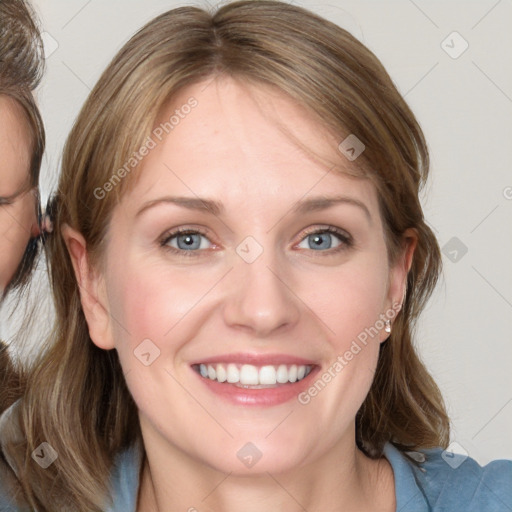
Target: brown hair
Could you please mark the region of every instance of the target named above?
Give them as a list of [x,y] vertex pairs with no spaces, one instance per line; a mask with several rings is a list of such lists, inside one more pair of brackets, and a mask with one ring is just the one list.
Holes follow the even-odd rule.
[[7,408],[19,398],[22,378],[20,372],[16,370],[9,354],[7,345],[6,345],[0,341],[0,413]]
[[[26,439],[24,450],[11,449],[28,503],[41,512],[47,510],[102,511],[108,496],[108,479],[113,459],[118,452],[141,438],[136,407],[127,388],[116,352],[98,349],[90,339],[70,258],[60,231],[65,223],[82,233],[93,261],[98,261],[113,209],[129,185],[133,186],[133,175],[121,181],[101,200],[94,193],[120,169],[151,132],[158,113],[180,89],[209,77],[226,74],[255,83],[275,86],[317,115],[324,125],[340,136],[352,132],[367,145],[359,169],[377,186],[391,262],[401,253],[402,235],[407,228],[415,228],[419,240],[408,279],[408,294],[389,340],[382,344],[375,380],[356,418],[357,445],[371,457],[381,456],[384,443],[391,440],[401,451],[448,445],[449,423],[440,391],[415,352],[412,342],[413,324],[435,286],[441,266],[440,250],[433,234],[425,222],[418,194],[428,174],[429,160],[425,140],[415,118],[376,57],[344,29],[306,10],[283,2],[246,0],[228,4],[211,13],[196,7],[181,7],[164,13],[143,27],[117,54],[92,91],[82,109],[65,145],[58,191],[52,204],[55,229],[48,246],[56,314],[54,333],[33,369],[18,416]],[[31,461],[30,452],[45,440],[58,452],[58,459],[44,471]]]
[[[33,92],[40,82],[44,69],[43,46],[34,11],[28,3],[23,0],[0,0],[0,95],[6,95],[18,103],[24,114],[31,145],[31,153],[29,173],[26,190],[34,188],[37,194],[36,209],[36,214],[40,217],[39,195],[38,191],[39,173],[45,146],[45,132],[41,116],[34,98]],[[39,238],[31,238],[28,244],[23,257],[11,281],[4,292],[4,297],[9,291],[27,284],[34,266],[39,246]]]

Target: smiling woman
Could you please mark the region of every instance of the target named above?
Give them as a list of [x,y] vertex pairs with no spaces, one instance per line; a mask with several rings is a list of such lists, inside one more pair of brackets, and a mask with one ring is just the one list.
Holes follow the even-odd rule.
[[[273,510],[389,511],[494,510],[495,503],[512,503],[506,482],[512,473],[512,462],[493,462],[483,469],[470,458],[456,470],[441,457],[449,439],[449,422],[439,389],[417,356],[412,341],[413,326],[436,284],[440,268],[439,245],[424,219],[418,195],[428,175],[428,154],[420,126],[376,57],[343,29],[301,8],[278,1],[243,1],[226,4],[212,13],[190,6],[165,12],[140,30],[115,57],[89,96],[66,143],[58,192],[52,203],[55,230],[47,245],[57,317],[48,348],[34,365],[24,397],[3,416],[4,429],[15,433],[3,450],[20,483],[19,503],[40,511]],[[148,150],[132,169],[107,190],[103,187],[143,146]],[[195,106],[165,136],[159,129],[192,100]],[[157,132],[162,136],[150,148],[146,142]],[[448,481],[457,492],[442,489]]]

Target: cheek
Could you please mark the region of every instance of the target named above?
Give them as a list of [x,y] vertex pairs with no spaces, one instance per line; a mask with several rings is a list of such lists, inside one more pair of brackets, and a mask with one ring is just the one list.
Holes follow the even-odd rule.
[[314,383],[302,396],[299,402],[314,411],[320,421],[338,426],[332,431],[338,431],[346,428],[347,419],[355,417],[371,386],[378,359],[382,331],[384,327],[382,316],[385,312],[388,277],[389,277],[386,258],[381,259],[370,256],[358,260],[341,267],[335,272],[323,275],[318,274],[307,283],[302,290],[301,296],[324,326],[328,344],[325,364]]
[[112,323],[115,344],[128,388],[142,417],[148,418],[153,429],[170,437],[185,438],[190,425],[187,421],[169,422],[168,411],[186,411],[199,422],[203,419],[204,411],[198,409],[197,404],[179,383],[185,379],[180,371],[180,350],[189,341],[194,339],[196,332],[202,326],[192,320],[194,307],[205,292],[212,286],[211,279],[191,278],[190,274],[174,270],[172,274],[161,266],[146,262],[142,265],[125,260],[112,275],[107,283],[111,316],[116,319]]
[[194,312],[199,309],[198,305],[202,298],[219,278],[211,272],[170,270],[165,264],[155,264],[147,260],[137,260],[131,261],[125,259],[121,265],[112,265],[111,270],[112,277],[107,283],[111,316],[116,319],[112,324],[116,348],[121,354],[126,354],[127,360],[144,340],[151,340],[167,361],[171,361],[185,342],[193,338],[195,330],[200,329],[201,325],[193,320]]
[[351,341],[357,338],[359,334],[370,329],[375,333],[375,326],[381,330],[383,326],[379,315],[385,312],[389,273],[385,258],[380,259],[369,253],[366,257],[357,258],[333,271],[311,274],[304,273],[300,290],[298,294],[313,313],[325,326],[332,347],[337,354],[342,353],[349,348]]
[[34,207],[33,201],[25,199],[17,201],[14,205],[7,207],[0,207],[0,237],[2,246],[2,250],[0,254],[0,287],[5,288],[13,276],[21,261],[30,238],[31,228],[32,224],[35,220]]

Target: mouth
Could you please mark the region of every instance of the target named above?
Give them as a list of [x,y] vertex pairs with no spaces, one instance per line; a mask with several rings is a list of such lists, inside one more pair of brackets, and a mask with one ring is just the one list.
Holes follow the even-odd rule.
[[285,355],[267,355],[231,354],[192,363],[191,368],[206,388],[209,393],[238,406],[274,406],[297,399],[299,394],[307,388],[320,370],[320,366],[308,360]]
[[258,366],[250,364],[222,363],[214,364],[208,364],[200,363],[191,367],[204,378],[209,380],[233,385],[237,387],[248,389],[263,389],[276,387],[302,381],[306,377],[311,373],[314,365],[287,365],[283,364]]

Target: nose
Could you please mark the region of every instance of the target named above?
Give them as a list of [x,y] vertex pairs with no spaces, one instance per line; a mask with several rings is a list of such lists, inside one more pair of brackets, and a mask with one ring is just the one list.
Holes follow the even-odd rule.
[[265,251],[256,261],[249,263],[240,258],[235,258],[235,268],[230,273],[228,286],[228,294],[224,309],[224,320],[229,327],[246,330],[251,336],[265,338],[279,330],[286,330],[291,328],[297,323],[300,316],[300,302],[293,291],[283,265],[279,266],[274,258],[270,256],[270,251]]

